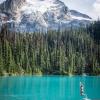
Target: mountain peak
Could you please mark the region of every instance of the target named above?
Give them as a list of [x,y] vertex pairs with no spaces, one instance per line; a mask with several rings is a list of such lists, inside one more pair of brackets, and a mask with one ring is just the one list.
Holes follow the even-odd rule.
[[0,10],[5,12],[9,11],[10,12],[14,11],[18,9],[20,9],[20,7],[24,4],[26,0],[7,0],[0,5]]
[[[12,24],[14,24],[14,26],[15,28],[13,29],[32,32],[33,31],[37,31],[43,29],[41,30],[52,29],[58,29],[59,25],[63,28],[70,27],[72,25],[74,25],[76,27],[84,26],[92,19],[87,15],[86,15],[74,10],[70,10],[62,1],[58,0],[7,0],[1,4],[0,7],[0,19],[2,22],[9,23],[10,25],[10,27],[13,26]],[[5,19],[6,17],[6,21]]]

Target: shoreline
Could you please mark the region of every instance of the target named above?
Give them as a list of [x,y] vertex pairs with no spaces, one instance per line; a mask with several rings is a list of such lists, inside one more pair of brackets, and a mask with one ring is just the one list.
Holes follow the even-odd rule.
[[14,74],[12,75],[0,75],[0,77],[23,77],[28,76],[29,77],[36,76],[40,76],[38,77],[42,76],[40,77],[45,76],[52,76],[50,77],[55,76],[59,76],[64,77],[62,76],[71,77],[78,76],[85,77],[90,76],[88,77],[96,76],[100,76],[98,73],[98,75],[94,74],[88,75],[80,75],[78,74],[74,75],[76,74],[70,75],[60,75],[48,74],[50,75],[46,74],[41,74],[43,75],[35,74],[26,74],[20,75],[22,74],[15,74],[17,75]]

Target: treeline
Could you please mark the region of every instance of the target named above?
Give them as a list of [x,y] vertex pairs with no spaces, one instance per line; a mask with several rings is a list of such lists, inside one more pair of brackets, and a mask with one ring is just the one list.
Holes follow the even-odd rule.
[[100,44],[96,43],[93,38],[94,36],[92,35],[93,37],[91,37],[91,30],[89,28],[83,29],[82,28],[74,30],[72,29],[63,31],[57,30],[59,31],[49,31],[46,33],[35,32],[33,33],[23,33],[10,32],[5,25],[1,30],[0,35],[0,75],[14,75],[29,74],[33,75],[34,74],[58,74],[62,75],[81,74],[85,73],[92,74],[100,74]]

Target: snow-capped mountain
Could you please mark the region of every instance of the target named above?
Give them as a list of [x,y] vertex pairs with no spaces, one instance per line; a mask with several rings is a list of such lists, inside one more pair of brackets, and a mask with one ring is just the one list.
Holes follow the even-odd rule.
[[90,23],[92,19],[87,15],[86,15],[74,10],[70,10],[64,3],[59,0],[6,0],[0,4],[0,26],[1,26],[6,23],[12,31],[13,29],[17,31],[26,32],[41,31],[49,29],[58,29],[59,27],[64,29],[68,27],[74,26],[75,27],[83,27]]

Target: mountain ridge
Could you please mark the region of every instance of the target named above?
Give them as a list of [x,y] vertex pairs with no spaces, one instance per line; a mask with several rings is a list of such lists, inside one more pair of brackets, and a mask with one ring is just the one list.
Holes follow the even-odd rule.
[[84,27],[91,22],[92,18],[85,14],[83,14],[75,10],[70,10],[62,1],[58,0],[36,0],[32,1],[28,0],[7,0],[0,4],[0,19],[1,25],[0,25],[1,27],[3,23],[7,23],[8,24],[10,29],[13,30],[13,28],[17,30],[16,31],[28,32],[39,31],[43,30],[46,31],[47,29],[56,30],[60,27],[59,26],[64,29],[65,28],[73,26],[76,27]]

